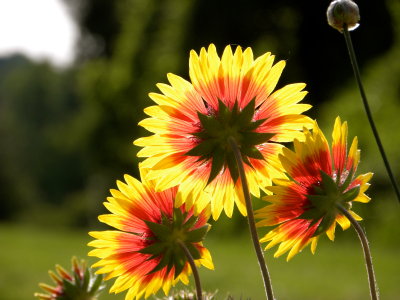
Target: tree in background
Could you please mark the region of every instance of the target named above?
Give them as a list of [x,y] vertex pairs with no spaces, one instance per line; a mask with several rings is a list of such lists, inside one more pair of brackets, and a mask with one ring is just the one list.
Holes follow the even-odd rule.
[[[166,81],[165,73],[172,72],[184,77],[188,75],[187,64],[189,49],[197,49],[212,42],[221,50],[226,44],[239,44],[243,46],[252,46],[256,56],[268,50],[279,54],[277,58],[291,60],[280,84],[296,81],[305,81],[310,94],[305,101],[314,105],[330,99],[333,92],[351,77],[351,67],[339,71],[336,67],[347,55],[340,36],[326,25],[324,14],[328,2],[271,1],[203,0],[192,1],[172,0],[121,0],[117,1],[97,0],[64,0],[69,6],[81,30],[81,38],[77,45],[77,63],[68,70],[58,70],[45,63],[34,63],[20,57],[0,61],[0,136],[2,141],[1,154],[0,187],[2,199],[6,199],[0,218],[7,218],[29,211],[30,216],[34,207],[48,207],[50,211],[63,211],[53,215],[62,224],[61,214],[67,224],[84,224],[98,213],[108,187],[114,186],[115,178],[126,172],[138,176],[136,149],[131,143],[137,136],[146,134],[136,125],[143,117],[143,108],[149,104],[147,93],[156,90],[155,83]],[[364,2],[360,8],[363,12],[360,29],[353,34],[360,51],[361,67],[377,56],[387,52],[393,44],[395,34],[389,9],[391,1],[378,3]]]

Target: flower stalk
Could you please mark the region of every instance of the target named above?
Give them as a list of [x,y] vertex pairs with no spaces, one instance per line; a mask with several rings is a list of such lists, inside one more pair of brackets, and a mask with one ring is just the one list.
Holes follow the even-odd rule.
[[364,255],[368,276],[369,284],[371,299],[374,300],[379,300],[378,288],[377,285],[373,266],[371,254],[368,241],[366,235],[364,231],[359,224],[349,212],[341,205],[336,205],[342,214],[346,216],[346,217],[350,222],[356,231],[361,243],[363,249]]
[[181,247],[185,254],[191,267],[195,282],[197,298],[197,300],[202,300],[202,291],[200,277],[196,266],[193,258],[190,252],[183,242],[179,242],[180,247]]
[[253,244],[259,264],[261,271],[264,283],[265,290],[268,300],[274,300],[272,285],[270,277],[261,247],[258,236],[255,223],[250,193],[245,173],[243,159],[239,148],[236,142],[233,138],[230,138],[229,141],[231,147],[237,163],[239,175],[242,185],[243,192],[246,206],[248,223]]
[[375,139],[379,149],[382,158],[389,177],[394,190],[398,200],[400,203],[400,191],[392,171],[390,164],[388,160],[382,143],[380,139],[378,131],[375,125],[365,92],[363,86],[355,52],[353,47],[351,38],[347,24],[343,24],[343,33],[349,54],[354,73],[363,103],[365,111]]

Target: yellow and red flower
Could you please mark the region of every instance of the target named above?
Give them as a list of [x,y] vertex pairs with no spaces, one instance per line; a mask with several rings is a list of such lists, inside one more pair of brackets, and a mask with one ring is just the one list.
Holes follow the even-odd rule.
[[273,203],[255,212],[259,220],[257,226],[270,226],[279,225],[263,237],[259,242],[268,242],[266,250],[280,243],[275,255],[277,257],[289,251],[288,260],[311,243],[311,252],[315,252],[318,239],[321,234],[326,233],[329,239],[334,240],[336,222],[345,230],[350,226],[349,220],[339,211],[338,204],[348,210],[357,221],[362,219],[350,209],[353,201],[367,203],[371,199],[363,193],[369,188],[368,182],[372,176],[372,172],[354,177],[360,158],[360,152],[357,148],[357,138],[354,139],[350,148],[347,153],[347,140],[348,130],[346,121],[342,124],[339,116],[335,122],[332,138],[332,152],[324,135],[315,122],[312,132],[304,129],[304,139],[294,141],[294,152],[285,148],[280,159],[289,179],[280,179],[274,180],[275,186],[267,187],[274,195],[267,195],[264,200]]
[[153,182],[147,180],[142,183],[130,176],[125,175],[126,183],[118,181],[117,183],[119,190],[111,190],[112,197],[108,198],[104,205],[112,213],[98,217],[100,221],[113,227],[118,230],[98,231],[88,233],[96,239],[90,242],[89,246],[96,247],[88,253],[101,259],[91,267],[100,267],[97,273],[106,275],[105,279],[117,278],[109,293],[117,293],[127,290],[126,299],[140,299],[156,293],[161,287],[167,295],[169,288],[179,282],[188,283],[188,277],[191,273],[191,268],[182,248],[182,243],[188,249],[197,265],[202,265],[213,270],[213,264],[209,251],[202,245],[202,241],[209,228],[207,221],[210,215],[209,209],[202,210],[199,215],[194,215],[192,210],[186,210],[184,205],[179,208],[173,207],[177,192],[177,186],[161,192],[155,192]]
[[271,179],[282,173],[282,167],[277,156],[282,150],[281,142],[289,142],[300,135],[299,130],[312,124],[311,119],[300,114],[312,106],[305,104],[298,104],[306,94],[303,83],[289,84],[273,93],[285,64],[284,60],[274,64],[274,56],[269,52],[254,60],[251,48],[243,50],[238,46],[233,54],[230,46],[226,47],[220,59],[215,47],[212,43],[207,49],[202,48],[199,55],[194,51],[190,52],[189,69],[191,83],[176,75],[168,74],[169,84],[158,84],[161,94],[151,92],[150,97],[157,105],[146,108],[145,113],[151,117],[138,123],[155,134],[135,141],[136,145],[144,147],[138,154],[139,157],[147,157],[142,166],[149,169],[148,179],[157,179],[157,190],[163,190],[179,184],[178,203],[185,203],[190,208],[195,202],[195,210],[202,210],[210,201],[213,218],[217,220],[223,209],[228,216],[232,215],[235,202],[241,214],[246,215],[246,209],[241,189],[240,179],[230,142],[236,143],[240,150],[245,164],[245,171],[251,193],[258,196],[260,187],[271,185]]

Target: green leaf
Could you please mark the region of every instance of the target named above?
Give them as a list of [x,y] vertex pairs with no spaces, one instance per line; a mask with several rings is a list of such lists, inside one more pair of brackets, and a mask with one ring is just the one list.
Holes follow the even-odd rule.
[[175,268],[174,277],[175,278],[179,276],[179,274],[181,274],[184,267],[185,267],[186,259],[187,261],[186,257],[176,256],[174,256],[174,258],[173,262]]
[[234,183],[236,184],[237,181],[239,177],[239,173],[236,158],[235,158],[233,153],[231,152],[229,152],[226,159],[229,170]]
[[173,213],[173,220],[174,218],[173,226],[176,227],[181,227],[184,221],[185,217],[183,214],[181,209],[179,208],[174,208]]
[[320,195],[324,195],[325,193],[323,189],[322,187],[321,189],[321,187],[317,185],[313,185],[313,189],[316,194]]
[[254,115],[255,111],[255,98],[253,98],[242,110],[235,121],[235,123],[239,125],[240,128],[242,128],[246,126],[246,125],[250,123]]
[[201,257],[200,251],[198,249],[194,244],[190,243],[185,243],[185,245],[187,248],[189,252],[194,260],[200,259]]
[[312,203],[314,207],[319,208],[324,208],[326,203],[329,202],[330,204],[330,197],[326,195],[306,195],[307,199]]
[[169,265],[172,259],[172,253],[170,248],[167,248],[164,254],[159,262],[148,274],[151,274],[158,271],[162,270],[163,268],[168,266],[168,267],[167,271],[169,272],[171,268]]
[[352,201],[353,200],[359,195],[360,191],[360,187],[359,185],[345,192],[342,196],[343,201],[348,202]]
[[223,130],[222,129],[221,124],[214,116],[209,116],[202,114],[199,111],[197,114],[202,126],[206,132],[207,132],[210,137],[214,137],[218,136],[219,131]]
[[314,220],[318,220],[323,217],[324,213],[316,208],[310,208],[308,209],[307,209],[298,217],[299,219]]
[[243,134],[243,143],[242,141],[243,147],[245,147],[257,145],[268,142],[275,134],[273,133],[268,133],[250,132],[246,132],[244,133]]
[[218,100],[218,117],[220,121],[224,124],[229,124],[231,121],[232,114],[231,112],[225,104],[219,99]]
[[255,147],[244,147],[241,149],[241,153],[246,156],[252,158],[261,160],[265,160],[265,159],[261,152]]
[[197,137],[202,140],[206,140],[210,138],[210,135],[205,131],[202,131],[193,133],[190,134],[196,137]]
[[167,241],[169,238],[171,234],[171,228],[170,228],[167,226],[149,221],[145,220],[144,221],[157,238],[158,239],[162,241]]
[[243,162],[249,166],[254,169],[253,165],[251,164],[247,156],[246,155],[242,155],[242,158]]
[[73,272],[74,279],[75,283],[75,286],[81,288],[81,286],[82,282],[80,277],[79,274],[78,274],[75,272]]
[[101,274],[97,275],[94,275],[95,279],[96,280],[92,281],[91,287],[89,292],[93,295],[94,294],[97,292],[99,292],[106,287],[105,286],[104,284],[102,287],[103,279],[103,275]]
[[231,112],[231,119],[229,121],[230,126],[232,123],[236,123],[237,118],[239,114],[238,103],[236,100],[235,102]]
[[322,180],[321,184],[324,190],[327,195],[338,195],[338,187],[336,183],[332,177],[326,173],[324,171],[320,170],[320,175],[321,173]]
[[205,224],[205,225],[201,227],[188,232],[185,240],[186,242],[190,242],[194,243],[201,242],[205,237],[210,228],[210,226],[209,224]]
[[244,127],[243,126],[243,131],[252,131],[256,129],[268,119],[269,118],[263,118],[265,119],[260,119],[249,123],[249,124]]
[[91,275],[89,269],[90,268],[86,268],[84,274],[82,282],[82,287],[84,290],[88,290],[88,288],[90,280]]
[[65,294],[70,298],[73,299],[77,298],[79,294],[79,290],[77,286],[76,286],[71,282],[65,279],[63,279],[63,283],[64,289]]
[[326,232],[335,220],[336,219],[336,215],[332,213],[325,215],[322,220],[317,229],[313,235],[314,237],[317,236],[322,233]]
[[211,169],[209,178],[207,184],[207,185],[213,181],[223,168],[225,161],[225,155],[222,149],[218,148],[217,148],[214,153],[211,165]]
[[159,243],[154,243],[138,251],[139,253],[146,254],[150,254],[156,257],[160,255],[160,254],[164,252],[167,246],[165,243],[163,243],[157,242]]
[[193,227],[196,222],[198,221],[198,217],[193,215],[184,223],[182,228],[186,231]]
[[[341,192],[345,191],[350,184],[354,174],[354,169],[351,169],[351,170],[343,184],[340,186],[340,190]],[[340,177],[339,174],[338,177]]]
[[174,277],[175,278],[180,275],[186,263],[187,259],[185,254],[181,248],[182,247],[178,247],[175,251],[173,259],[173,264],[175,268]]
[[213,139],[210,139],[202,141],[200,143],[190,150],[183,155],[190,156],[199,156],[203,157],[207,156],[213,152],[216,147],[216,141]]

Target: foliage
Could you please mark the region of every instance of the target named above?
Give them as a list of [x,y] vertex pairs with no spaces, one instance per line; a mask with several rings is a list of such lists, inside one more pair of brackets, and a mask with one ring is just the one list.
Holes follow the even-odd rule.
[[[217,46],[237,44],[254,46],[256,56],[270,49],[291,61],[282,82],[304,80],[310,93],[305,100],[312,104],[329,100],[331,94],[351,76],[350,68],[343,70],[334,68],[346,55],[341,36],[327,26],[324,14],[326,7],[324,2],[302,3],[292,0],[278,2],[268,1],[209,1],[151,0],[147,1],[125,0],[114,1],[96,0],[66,0],[81,29],[82,37],[77,46],[77,64],[67,69],[57,69],[44,62],[32,62],[20,56],[0,60],[0,137],[3,143],[0,152],[0,196],[4,199],[0,219],[28,219],[32,221],[53,224],[52,220],[69,225],[85,225],[93,221],[107,192],[101,187],[113,185],[115,179],[123,173],[129,173],[138,177],[136,153],[138,149],[128,143],[145,132],[136,125],[143,117],[142,109],[149,104],[147,93],[154,90],[156,82],[164,82],[167,71],[187,77],[186,62],[188,51],[215,42]],[[353,35],[361,50],[361,67],[391,47],[398,33],[393,30],[392,21],[400,19],[392,0],[378,4],[367,2],[360,7],[362,18],[360,28]],[[396,104],[396,78],[390,70],[385,76],[377,75],[366,85],[370,87],[391,82],[378,98],[385,98],[385,107],[374,104],[381,112],[378,122],[389,123],[397,118],[385,118],[386,113],[395,114],[391,107]],[[392,71],[396,66],[395,46],[383,55],[380,63],[370,67],[370,74],[383,74],[387,65]],[[391,139],[383,136],[388,141],[389,157],[396,148]],[[379,160],[365,157],[364,161],[374,161],[374,169],[380,170]],[[344,107],[336,98],[329,105]],[[319,111],[311,111],[326,119],[327,115]],[[347,120],[346,110],[331,109],[343,113]],[[362,136],[362,130],[351,134]],[[370,35],[374,35],[374,43],[370,42]],[[351,99],[359,97],[353,92]],[[317,37],[320,43],[312,41]]]

